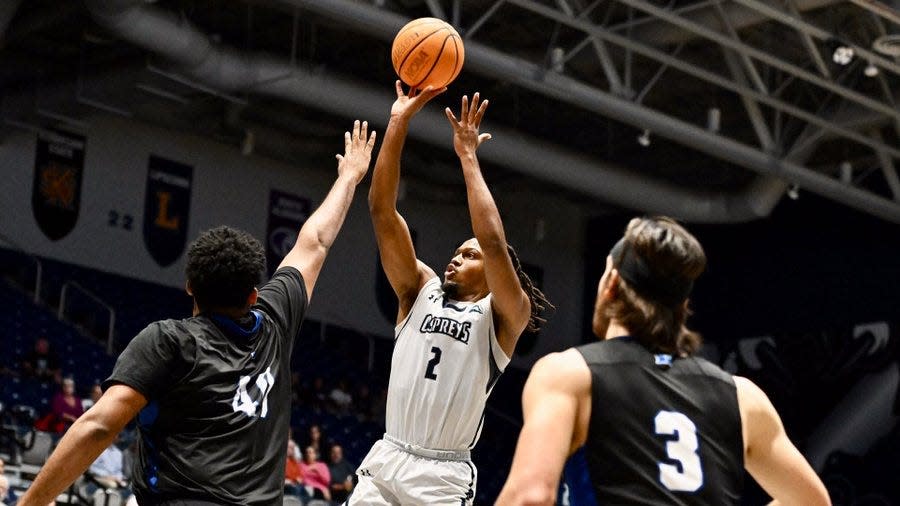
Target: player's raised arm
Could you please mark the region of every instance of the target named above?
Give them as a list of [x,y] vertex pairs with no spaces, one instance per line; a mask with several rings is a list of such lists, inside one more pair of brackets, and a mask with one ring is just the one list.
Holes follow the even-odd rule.
[[345,155],[337,155],[338,163],[338,177],[325,199],[319,207],[307,220],[299,232],[297,241],[278,267],[290,266],[298,269],[303,276],[308,297],[312,296],[313,289],[326,257],[344,221],[356,188],[368,170],[376,135],[374,131],[369,135],[367,131],[367,123],[356,120],[352,132],[345,132]]
[[766,395],[761,389],[748,379],[736,376],[735,380],[745,439],[745,468],[774,500],[770,505],[786,505],[799,504],[813,506],[830,506],[831,502],[826,488],[810,465],[788,437],[778,414]]
[[395,82],[397,98],[392,107],[390,118],[375,165],[368,201],[383,269],[400,302],[398,322],[406,316],[421,286],[436,273],[417,260],[407,224],[396,208],[400,173],[400,158],[411,118],[432,98],[443,92],[446,88],[436,90],[429,86],[417,96],[412,97],[405,95],[399,80]]
[[476,91],[470,105],[467,96],[463,96],[460,115],[458,119],[448,107],[445,112],[454,130],[454,148],[460,160],[466,184],[468,205],[474,234],[483,252],[486,278],[490,291],[493,295],[493,305],[500,324],[497,332],[498,342],[507,356],[511,356],[519,336],[527,326],[531,312],[531,303],[523,288],[508,250],[504,229],[498,209],[482,175],[476,151],[483,142],[491,138],[489,133],[478,133],[488,103],[487,99],[480,103],[480,96]]

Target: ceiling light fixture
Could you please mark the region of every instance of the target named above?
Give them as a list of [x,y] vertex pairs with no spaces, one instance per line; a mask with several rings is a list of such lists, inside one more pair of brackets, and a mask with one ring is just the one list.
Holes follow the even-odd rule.
[[714,133],[718,133],[720,131],[721,123],[721,110],[717,107],[710,107],[707,112],[707,130]]
[[787,196],[792,200],[798,200],[799,196],[799,186],[796,184],[791,184],[788,189],[787,192]]
[[243,156],[247,156],[251,155],[254,151],[255,147],[255,135],[252,130],[246,129],[244,132],[244,136],[242,140],[240,149]]
[[853,177],[853,167],[850,161],[845,160],[839,165],[840,175],[840,181],[845,184],[851,184]]
[[839,43],[832,52],[832,61],[838,65],[845,66],[852,62],[855,55],[855,52],[853,48],[843,43]]
[[645,129],[638,137],[637,135],[637,140],[638,144],[644,147],[650,146],[651,142],[650,135],[651,133],[649,129]]
[[562,73],[564,69],[565,57],[565,52],[563,48],[559,47],[554,47],[550,53],[550,67],[552,71],[558,73]]
[[864,69],[864,75],[871,78],[877,77],[879,74],[879,68],[872,63],[870,61]]

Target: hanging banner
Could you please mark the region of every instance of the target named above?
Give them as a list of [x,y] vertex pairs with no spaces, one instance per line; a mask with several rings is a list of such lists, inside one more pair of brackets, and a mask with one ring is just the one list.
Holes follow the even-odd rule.
[[165,267],[175,262],[182,255],[186,243],[189,217],[193,167],[152,155],[148,163],[143,229],[144,242],[152,258],[161,266]]
[[300,229],[310,214],[311,201],[296,195],[276,190],[270,190],[270,195],[268,219],[266,238],[266,254],[268,273],[270,278],[284,257],[291,249],[295,243]]
[[85,137],[61,131],[43,131],[38,134],[32,195],[32,211],[40,230],[50,239],[54,241],[61,239],[73,230],[78,218],[84,165]]

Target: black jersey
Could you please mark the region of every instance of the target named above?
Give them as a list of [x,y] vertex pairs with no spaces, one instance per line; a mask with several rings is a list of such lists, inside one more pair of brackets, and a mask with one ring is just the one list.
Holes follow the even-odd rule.
[[653,353],[632,338],[623,337],[577,347],[591,371],[592,391],[592,407],[586,444],[567,461],[561,502],[577,506],[588,504],[615,505],[730,505],[739,502],[744,474],[742,428],[735,384],[731,376],[710,362],[698,357],[680,358]]
[[134,338],[120,356],[112,374],[103,387],[122,383],[139,391],[150,401],[138,416],[138,452],[133,475],[135,493],[142,506],[160,504],[175,499],[201,499],[227,505],[281,505],[290,413],[290,354],[307,307],[307,297],[302,276],[295,268],[282,268],[260,289],[258,301],[247,318],[235,322],[221,315],[205,314],[182,320],[168,320],[152,323]]

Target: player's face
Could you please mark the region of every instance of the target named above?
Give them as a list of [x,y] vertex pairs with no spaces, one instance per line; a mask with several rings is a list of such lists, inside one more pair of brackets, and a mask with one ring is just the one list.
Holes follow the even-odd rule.
[[483,254],[477,239],[472,238],[466,241],[455,251],[454,255],[445,270],[443,288],[451,298],[463,298],[468,295],[488,292],[484,271]]

